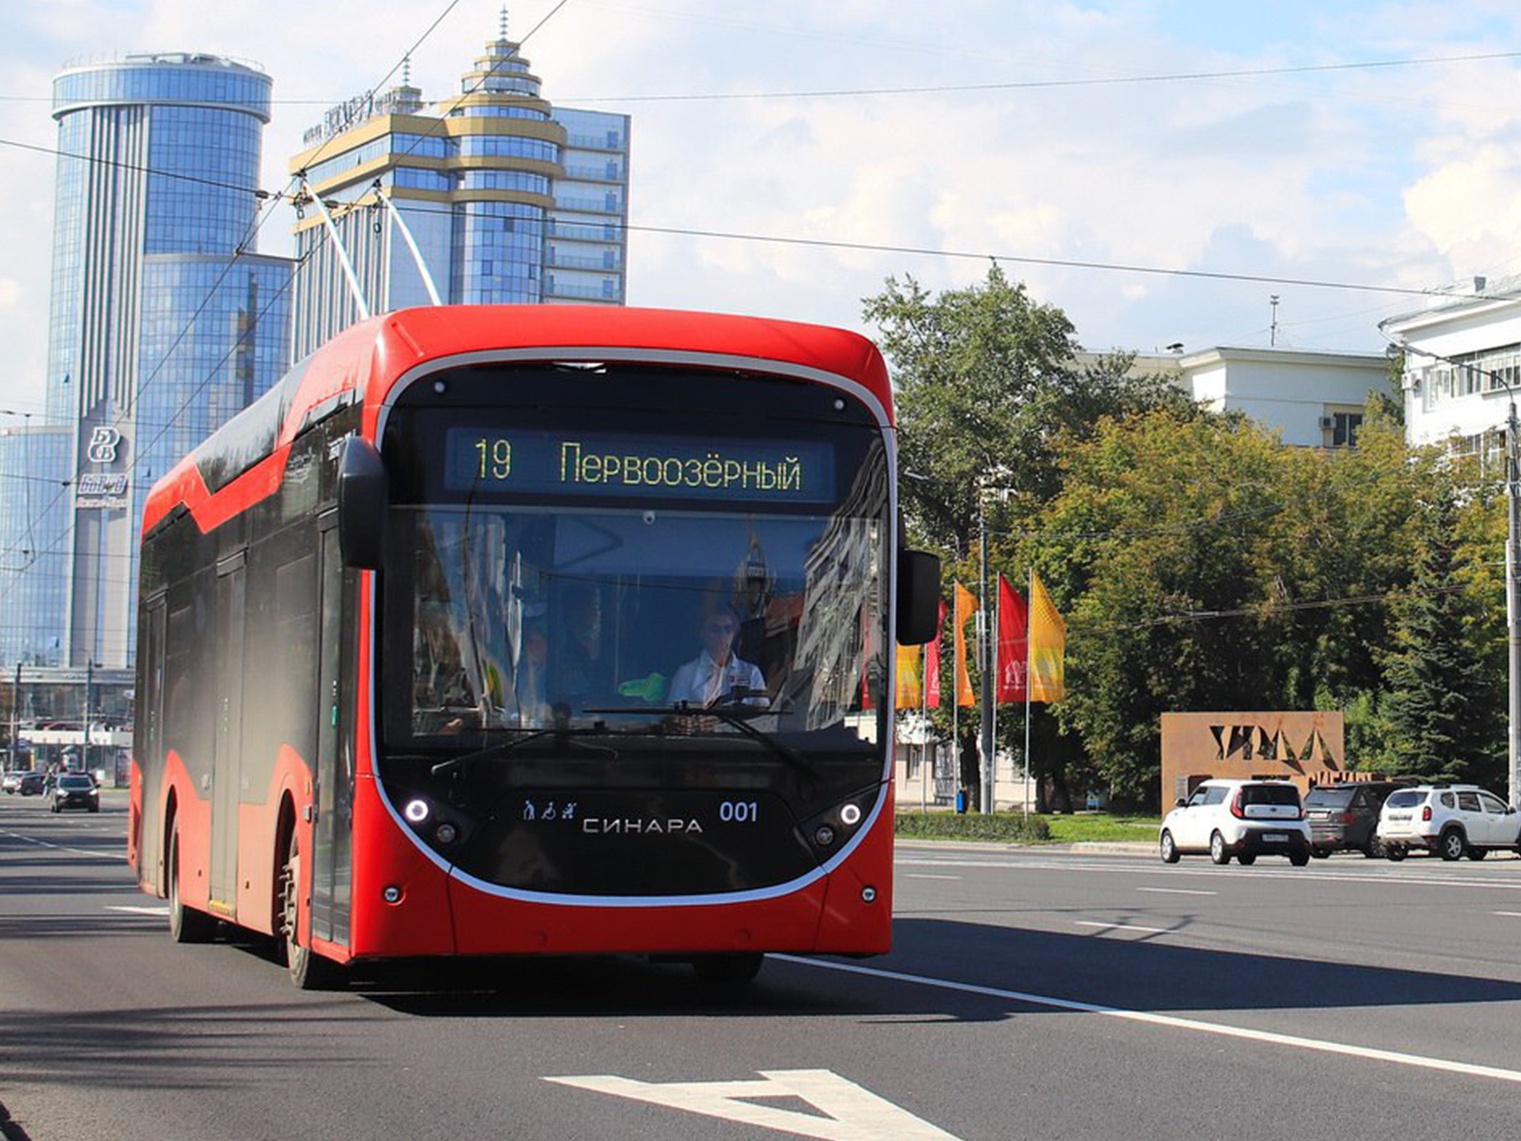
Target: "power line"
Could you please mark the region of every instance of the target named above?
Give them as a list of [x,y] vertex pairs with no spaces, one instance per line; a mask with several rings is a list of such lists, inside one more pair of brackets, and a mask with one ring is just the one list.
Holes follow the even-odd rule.
[[0,145],[67,158],[95,165],[99,165],[145,173],[153,176],[189,182],[249,194],[259,199],[270,198],[270,192],[261,188],[245,186],[199,176],[152,168],[145,165],[93,155],[65,151],[55,148],[0,137]]
[[[244,333],[173,413],[169,420],[149,442],[147,446],[135,448],[126,475],[133,472],[143,454],[163,437],[201,394],[212,384],[226,362],[251,337],[259,322],[274,304],[290,287],[306,262],[304,258],[298,260],[286,282],[274,295]],[[126,408],[114,419],[113,426],[119,426],[136,406],[137,395],[147,387],[169,361],[202,312],[214,298],[238,259],[245,255],[247,246],[270,216],[270,210],[261,207],[250,230],[237,245],[231,258],[196,310],[147,380],[140,382]],[[33,555],[0,592],[0,604],[4,603],[29,568],[44,554],[55,553],[58,544],[69,538],[77,528],[78,518],[76,513],[62,534],[46,549]],[[458,4],[460,0],[452,0],[413,45],[391,68],[377,86],[384,84],[404,64],[410,53],[420,46]],[[68,485],[63,485],[43,510],[42,516],[46,516],[65,494]],[[255,196],[268,199],[266,206],[271,208],[286,191],[271,197],[265,191],[258,191]],[[320,239],[308,253],[308,257],[323,245]],[[35,150],[44,149],[25,144],[12,144]],[[291,189],[297,181],[293,178],[285,190]],[[113,161],[112,165],[130,166]]]
[[[855,97],[1050,89],[1183,82],[1388,69],[1521,58],[1521,52],[1491,52],[1446,56],[1358,61],[1336,64],[1304,65],[1043,80],[1030,80],[968,84],[929,84],[916,86],[741,92],[663,93],[635,95],[590,96],[567,96],[564,103],[685,102]],[[275,99],[271,104],[331,106],[341,101],[334,99]],[[0,95],[0,101],[25,102],[52,102],[52,96]],[[559,5],[532,30],[536,30],[558,10]],[[434,26],[456,5],[452,2]]]
[[566,102],[623,103],[628,102],[691,102],[853,97],[1025,90],[1162,83],[1382,69],[1439,64],[1521,58],[1521,52],[1495,52],[1451,56],[1365,61],[1349,63],[1150,74],[1122,76],[941,85],[759,92],[723,92],[567,97]]
[[[629,223],[612,216],[584,225],[664,235],[728,240],[873,253],[887,253],[986,262],[993,261],[1071,269],[1082,269],[1261,284],[1271,284],[1425,297],[1442,294],[1440,290],[1264,275],[1054,258],[986,251],[973,251],[879,243],[871,243]],[[425,206],[414,200],[407,200],[410,213],[452,215],[452,211]],[[333,200],[324,195],[324,200],[349,209],[364,208],[363,202]]]

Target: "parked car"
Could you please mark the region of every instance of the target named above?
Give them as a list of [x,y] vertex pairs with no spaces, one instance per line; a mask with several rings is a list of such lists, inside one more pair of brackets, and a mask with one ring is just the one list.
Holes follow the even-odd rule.
[[1412,849],[1427,849],[1440,855],[1445,860],[1458,860],[1465,855],[1477,861],[1493,850],[1521,849],[1521,816],[1501,798],[1473,784],[1425,785],[1399,790],[1388,796],[1381,812],[1377,833],[1389,860],[1400,860]]
[[1251,865],[1259,854],[1285,855],[1296,866],[1304,866],[1310,859],[1311,837],[1297,788],[1289,782],[1257,780],[1209,780],[1199,785],[1187,800],[1180,799],[1162,823],[1159,836],[1161,860],[1174,864],[1183,853],[1208,853],[1215,864],[1227,864],[1234,855],[1242,865]]
[[1358,850],[1371,859],[1383,854],[1377,835],[1377,827],[1383,803],[1391,793],[1406,786],[1392,781],[1368,781],[1339,783],[1312,788],[1304,799],[1305,815],[1310,826],[1313,857],[1323,858],[1338,850]]
[[59,776],[53,788],[51,810],[55,813],[68,809],[85,809],[91,812],[99,812],[100,806],[98,786],[87,773],[64,773]]
[[23,796],[42,795],[47,787],[47,779],[45,774],[36,771],[23,774],[17,791]]
[[6,770],[0,778],[0,788],[7,794],[14,794],[19,790],[23,773],[19,770]]

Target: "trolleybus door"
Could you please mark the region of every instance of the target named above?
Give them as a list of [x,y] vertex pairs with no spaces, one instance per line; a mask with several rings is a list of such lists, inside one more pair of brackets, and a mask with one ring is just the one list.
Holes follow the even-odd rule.
[[216,715],[212,785],[212,834],[210,860],[210,902],[214,910],[231,917],[237,897],[238,818],[241,795],[240,745],[241,741],[246,585],[246,556],[241,552],[218,565],[216,596]]
[[351,869],[351,829],[353,780],[352,743],[346,730],[350,725],[346,681],[349,654],[345,653],[344,591],[345,571],[340,552],[336,511],[320,518],[320,567],[317,755],[316,760],[316,811],[312,892],[313,934],[322,939],[345,944],[348,940]]

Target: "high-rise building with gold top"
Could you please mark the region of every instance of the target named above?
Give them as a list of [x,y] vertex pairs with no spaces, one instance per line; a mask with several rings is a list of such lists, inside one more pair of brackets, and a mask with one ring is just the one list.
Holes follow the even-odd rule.
[[[299,359],[360,317],[333,232],[340,239],[360,292],[373,313],[433,303],[406,238],[410,233],[442,303],[624,303],[630,119],[625,115],[554,107],[540,95],[540,81],[507,33],[505,13],[500,34],[462,77],[460,94],[428,105],[405,73],[401,86],[334,107],[304,140],[308,148],[290,160],[291,173],[304,175],[308,189],[296,226],[298,265],[294,306],[294,352]],[[332,220],[332,230],[313,196],[319,196]]]

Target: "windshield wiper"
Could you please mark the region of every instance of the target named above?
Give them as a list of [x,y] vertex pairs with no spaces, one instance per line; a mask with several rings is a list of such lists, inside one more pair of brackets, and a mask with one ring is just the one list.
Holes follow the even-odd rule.
[[[810,777],[817,778],[818,772],[815,766],[796,750],[774,736],[751,725],[749,719],[729,708],[715,704],[701,705],[683,702],[668,706],[636,706],[587,709],[586,713],[605,714],[647,713],[662,716],[711,716],[735,728],[748,737],[764,746],[797,770]],[[751,717],[776,711],[771,708],[742,707],[753,710]]]
[[583,735],[598,735],[608,731],[604,728],[588,729],[574,729],[558,727],[552,727],[534,731],[511,740],[498,743],[433,765],[430,771],[435,775],[443,775],[453,771],[467,769],[474,764],[482,761],[499,759],[532,742],[550,736],[557,738],[557,742],[567,747],[572,746],[585,750],[617,757],[618,751],[608,746],[593,744],[576,738]]

